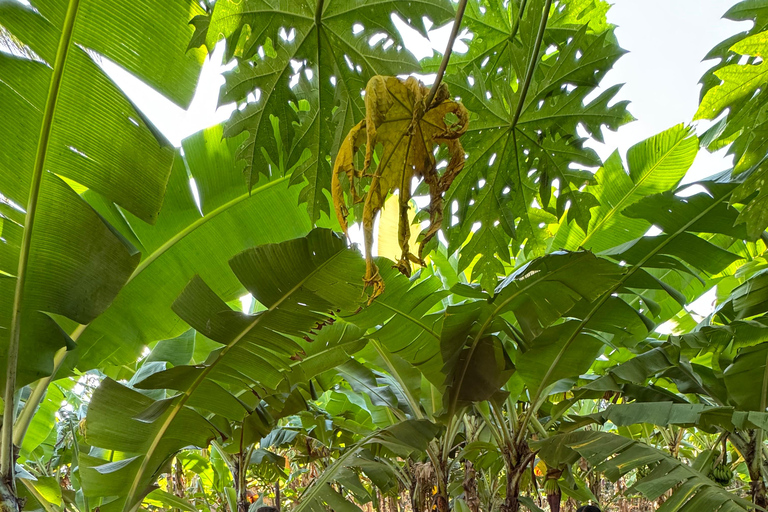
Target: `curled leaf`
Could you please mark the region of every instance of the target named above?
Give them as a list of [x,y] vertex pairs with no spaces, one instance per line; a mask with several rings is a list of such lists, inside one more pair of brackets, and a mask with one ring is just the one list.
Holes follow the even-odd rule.
[[[464,166],[465,154],[459,139],[468,127],[468,112],[462,104],[452,100],[446,84],[440,85],[430,106],[425,105],[430,90],[413,76],[404,81],[396,77],[374,76],[365,87],[366,119],[354,126],[343,141],[334,163],[332,189],[335,210],[342,229],[347,233],[348,205],[363,202],[363,223],[366,257],[365,284],[372,287],[370,302],[383,292],[384,285],[372,257],[373,233],[374,220],[389,194],[399,190],[399,214],[398,241],[402,254],[395,267],[410,277],[412,262],[424,265],[423,255],[424,247],[437,233],[443,218],[443,196]],[[429,225],[419,234],[420,244],[418,255],[412,254],[409,244],[410,228],[408,214],[412,178],[423,178],[430,190]],[[442,174],[438,172],[435,159],[435,145],[444,144],[449,151],[450,161]],[[355,155],[365,142],[365,154],[362,170],[355,167]],[[341,183],[341,174],[345,174],[349,182],[348,204]],[[378,160],[373,157],[379,145]]]

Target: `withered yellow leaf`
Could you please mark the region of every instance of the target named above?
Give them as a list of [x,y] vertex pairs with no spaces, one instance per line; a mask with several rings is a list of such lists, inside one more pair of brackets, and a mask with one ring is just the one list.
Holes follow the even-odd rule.
[[[451,100],[446,84],[439,87],[430,106],[425,104],[429,89],[413,77],[403,80],[394,77],[374,76],[367,85],[365,94],[366,118],[351,129],[341,146],[334,162],[332,190],[335,210],[342,228],[347,231],[348,204],[341,184],[341,173],[345,174],[349,182],[349,199],[352,204],[364,200],[362,221],[365,241],[366,261],[365,285],[372,287],[370,301],[383,292],[384,286],[372,257],[374,219],[388,196],[398,190],[398,243],[402,254],[395,267],[410,276],[412,262],[424,265],[423,254],[424,246],[436,233],[443,219],[443,195],[463,167],[465,156],[459,138],[468,128],[468,113],[461,103]],[[430,224],[419,236],[420,244],[418,255],[411,254],[410,220],[408,215],[412,178],[423,178],[430,190]],[[434,150],[437,144],[445,144],[449,151],[451,158],[442,175],[437,171]],[[355,167],[355,155],[364,141],[366,148],[362,170]],[[378,148],[378,164],[374,166],[374,153]],[[449,115],[455,120],[451,122],[446,120]]]

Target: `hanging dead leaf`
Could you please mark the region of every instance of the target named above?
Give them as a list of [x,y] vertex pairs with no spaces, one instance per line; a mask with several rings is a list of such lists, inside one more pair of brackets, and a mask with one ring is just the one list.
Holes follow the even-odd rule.
[[[377,242],[377,252],[379,256],[393,259],[397,259],[401,249],[399,243],[399,195],[396,191],[386,199],[378,219],[376,236]],[[419,230],[413,230],[409,239],[409,246],[415,247],[418,243]],[[415,216],[414,210],[410,209],[408,223],[413,227]]]
[[[423,255],[424,247],[436,234],[443,220],[443,195],[463,168],[465,156],[459,138],[468,128],[468,113],[462,104],[452,100],[445,84],[440,85],[430,105],[425,104],[430,90],[413,76],[404,81],[396,77],[374,76],[365,87],[366,118],[352,128],[342,143],[334,163],[332,190],[335,212],[346,235],[348,210],[340,175],[345,174],[349,182],[349,197],[351,205],[364,201],[362,222],[364,234],[366,263],[365,285],[372,287],[369,303],[384,291],[384,285],[372,257],[374,219],[389,194],[399,189],[399,211],[398,244],[403,252],[395,267],[410,277],[412,262],[424,265]],[[410,248],[410,223],[408,213],[411,196],[411,182],[414,177],[423,178],[430,190],[429,225],[419,235],[420,244],[418,255],[412,254]],[[438,173],[434,153],[435,145],[444,144],[450,153],[450,161],[442,174]],[[364,142],[366,147],[363,169],[355,167],[355,156]],[[375,149],[380,146],[378,163],[373,170]]]

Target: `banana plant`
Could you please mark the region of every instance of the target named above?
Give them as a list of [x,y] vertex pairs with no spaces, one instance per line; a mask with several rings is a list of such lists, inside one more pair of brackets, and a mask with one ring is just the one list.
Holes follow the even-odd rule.
[[[694,285],[687,298],[678,288],[686,289],[694,279],[691,275],[703,269],[714,275],[741,258],[705,239],[701,231],[722,229],[738,236],[738,228],[731,228],[738,213],[724,202],[704,195],[690,199],[679,199],[664,187],[674,187],[691,164],[696,153],[696,141],[684,127],[678,126],[633,147],[628,154],[630,177],[645,187],[645,193],[637,195],[637,187],[628,186],[623,189],[624,198],[613,199],[614,209],[603,214],[605,219],[622,214],[621,220],[595,224],[588,236],[600,241],[602,229],[609,230],[614,238],[622,235],[623,220],[628,217],[624,244],[604,251],[600,254],[615,261],[594,258],[593,266],[563,268],[562,278],[553,262],[546,267],[550,274],[540,267],[564,257],[554,253],[522,267],[498,287],[493,298],[476,291],[472,292],[498,311],[467,323],[467,329],[476,329],[463,347],[452,338],[456,347],[472,355],[487,332],[509,333],[503,339],[514,363],[517,381],[507,386],[512,398],[508,404],[502,400],[490,401],[488,422],[496,425],[499,440],[508,457],[507,506],[516,511],[517,483],[532,455],[526,444],[530,433],[546,434],[537,421],[537,413],[560,382],[565,386],[590,368],[604,347],[631,349],[647,336],[654,323],[651,316],[663,321],[681,309],[683,305],[705,290]],[[461,376],[464,368],[483,368],[482,379],[487,380],[494,365],[477,363],[466,358],[458,363],[458,371],[448,376]],[[662,201],[670,212],[675,211],[676,224],[651,215]],[[665,233],[657,237],[630,238],[653,223]],[[616,156],[610,163],[615,181],[627,176]],[[701,259],[689,252],[685,239],[711,256]],[[699,221],[701,217],[718,219],[724,216],[731,218],[720,227]],[[570,282],[570,275],[589,276],[589,288]],[[515,401],[520,395],[530,404],[518,418]],[[556,279],[561,279],[567,291],[557,293]],[[471,291],[457,286],[456,293],[469,296]],[[484,381],[474,376],[469,380],[475,386]],[[540,279],[540,288],[529,288],[526,281],[536,285]],[[647,195],[655,187],[661,194]],[[579,252],[569,256],[576,262]],[[489,399],[491,394],[473,399]],[[502,310],[506,304],[510,305],[508,312]],[[665,300],[665,310],[658,303]],[[677,269],[669,270],[678,261]]]
[[[120,206],[146,224],[157,221],[175,152],[164,139],[125,96],[99,65],[108,59],[185,108],[191,102],[204,53],[186,48],[194,30],[186,24],[190,17],[204,12],[193,0],[176,0],[165,6],[154,5],[139,9],[117,1],[95,2],[75,0],[56,2],[41,0],[30,3],[6,2],[0,8],[0,23],[12,51],[1,54],[0,95],[7,117],[17,120],[2,127],[3,149],[0,153],[2,209],[0,223],[3,234],[0,261],[0,323],[1,365],[5,368],[3,425],[0,440],[0,509],[11,511],[20,509],[15,497],[14,446],[21,444],[26,425],[14,432],[16,389],[53,373],[77,337],[76,325],[90,323],[107,309],[139,263],[139,250],[86,201],[84,191]],[[48,382],[40,383],[40,396]]]
[[[451,456],[461,429],[462,410],[446,413],[443,406],[442,381],[438,346],[433,342],[443,328],[444,308],[442,301],[449,293],[436,275],[427,272],[409,279],[395,271],[389,261],[381,259],[383,277],[387,286],[385,293],[373,304],[346,320],[359,328],[368,342],[367,346],[355,355],[355,359],[337,367],[335,371],[347,382],[353,392],[369,396],[373,407],[384,408],[388,413],[375,419],[380,426],[414,420],[436,422],[444,427],[439,437],[430,441],[425,451],[427,460],[407,459],[404,469],[410,482],[411,503],[419,510],[429,508],[431,499],[438,510],[449,510],[451,498],[450,488],[451,473],[457,460]],[[435,486],[436,490],[434,497],[428,491]]]
[[[174,390],[181,393],[155,399],[108,379],[103,381],[91,403],[87,423],[87,438],[93,446],[127,452],[119,464],[92,458],[87,460],[91,489],[85,489],[102,497],[102,507],[131,510],[139,505],[169,457],[186,445],[205,446],[213,439],[237,437],[238,430],[246,448],[267,433],[271,420],[297,412],[293,404],[304,404],[308,375],[313,376],[338,364],[338,357],[346,357],[343,347],[359,345],[353,325],[335,325],[334,317],[357,309],[362,299],[362,282],[339,280],[345,272],[353,276],[363,261],[335,235],[325,230],[315,230],[308,237],[273,245],[262,246],[237,256],[232,265],[240,279],[250,283],[249,288],[264,309],[251,315],[233,312],[196,277],[176,303],[175,310],[197,329],[198,334],[227,344],[212,352],[203,364],[195,366],[178,365],[146,376],[132,386],[140,390]],[[386,431],[373,430],[345,460],[363,464],[366,456],[359,451],[370,444],[397,445],[395,432],[416,428],[424,438],[432,427],[424,419],[390,426]],[[326,495],[323,484],[305,501],[338,499],[337,495]],[[330,336],[318,336],[311,345],[303,338],[316,335],[318,329]],[[124,413],[116,417],[111,409],[121,402]],[[228,420],[240,421],[242,426],[232,429]],[[243,459],[236,465],[238,476],[242,475]],[[241,449],[236,456],[242,458],[248,453]],[[412,432],[403,436],[407,439],[415,436]]]
[[638,480],[631,489],[641,493],[653,501],[667,492],[672,491],[659,510],[694,510],[698,507],[706,506],[716,510],[751,510],[755,507],[750,501],[740,498],[724,489],[706,475],[665,453],[644,443],[606,432],[579,431],[552,437],[535,445],[539,450],[539,455],[551,465],[572,464],[582,456],[611,480],[615,481],[632,470],[645,466],[651,470],[648,475]]
[[[621,364],[608,368],[603,376],[590,381],[574,394],[583,398],[610,393],[620,394],[622,403],[615,403],[596,413],[570,417],[560,427],[567,431],[582,427],[590,423],[611,424],[621,429],[646,424],[657,426],[665,445],[670,447],[671,456],[677,457],[681,442],[690,428],[718,435],[723,442],[729,441],[744,460],[751,480],[751,494],[754,505],[764,508],[765,456],[760,439],[768,423],[768,411],[761,405],[764,362],[764,307],[759,291],[764,278],[761,271],[755,273],[748,268],[739,274],[749,277],[743,284],[735,288],[714,314],[691,333],[672,337],[666,346],[653,348]],[[715,448],[709,450],[709,461],[697,461],[698,469],[707,472],[714,471],[712,455]],[[676,439],[663,435],[665,428],[676,429]],[[721,464],[725,453],[722,449],[719,458]],[[690,396],[695,396],[698,403],[691,403]],[[707,365],[701,364],[705,360],[712,361]]]
[[767,507],[764,438],[765,424],[761,421],[767,413],[768,403],[766,361],[768,346],[765,342],[765,322],[768,309],[763,293],[767,282],[764,271],[758,271],[733,290],[727,300],[721,304],[709,319],[694,332],[676,338],[672,341],[680,347],[682,353],[689,359],[708,357],[712,359],[711,368],[700,369],[700,365],[690,365],[696,377],[701,372],[700,381],[710,383],[707,397],[715,404],[735,408],[734,419],[737,415],[751,419],[747,425],[741,425],[742,432],[730,434],[730,439],[737,447],[746,461],[752,483],[752,498],[755,504],[762,507]]
[[[477,288],[458,284],[451,290],[455,297],[443,312],[438,281],[418,280],[410,287],[395,285],[369,308],[349,320],[366,330],[378,327],[367,336],[381,341],[379,345],[415,366],[443,395],[449,430],[452,421],[466,404],[491,399],[487,416],[497,427],[497,441],[507,457],[507,507],[519,507],[517,484],[533,453],[527,447],[529,432],[543,433],[536,415],[559,381],[565,383],[588,370],[604,346],[632,348],[645,338],[653,326],[652,315],[663,321],[671,317],[705,289],[692,274],[705,270],[715,277],[742,257],[718,246],[730,247],[729,238],[714,238],[711,232],[739,237],[739,227],[732,227],[738,212],[727,204],[728,185],[705,183],[714,192],[682,198],[663,188],[676,185],[696,155],[696,140],[680,125],[632,148],[629,155],[631,177],[663,193],[648,196],[649,189],[638,195],[636,187],[626,188],[628,207],[621,210],[621,200],[610,215],[623,214],[634,227],[625,236],[629,237],[655,223],[664,233],[656,238],[640,237],[602,253],[615,262],[586,253],[554,253],[521,266],[490,295]],[[517,417],[516,397],[525,388],[529,406]],[[623,224],[617,221],[604,228],[616,233]],[[516,383],[503,388],[514,371]],[[659,182],[655,186],[651,172],[658,172]],[[659,216],[661,204],[671,215]],[[511,399],[505,404],[503,395],[511,393]],[[372,395],[370,388],[356,390]],[[619,166],[610,172],[625,173]],[[664,310],[658,304],[667,299]],[[695,245],[700,253],[689,250]]]

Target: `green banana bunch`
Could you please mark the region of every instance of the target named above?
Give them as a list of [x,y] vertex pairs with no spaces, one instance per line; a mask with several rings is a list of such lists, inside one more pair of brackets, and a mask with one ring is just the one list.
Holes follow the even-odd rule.
[[714,467],[709,475],[714,481],[723,486],[726,486],[730,484],[733,478],[733,472],[727,464],[721,463]]
[[547,495],[555,495],[559,491],[559,487],[558,483],[556,479],[546,479],[544,485],[544,490]]
[[647,476],[652,472],[651,468],[646,465],[642,465],[636,469],[638,479],[643,478]]

